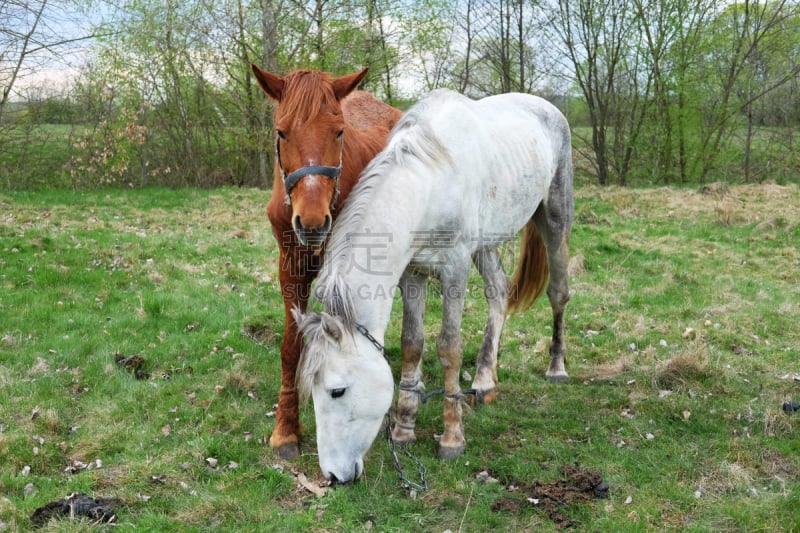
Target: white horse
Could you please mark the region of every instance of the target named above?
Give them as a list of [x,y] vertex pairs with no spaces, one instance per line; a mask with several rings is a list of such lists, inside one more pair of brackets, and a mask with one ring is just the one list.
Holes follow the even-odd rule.
[[[422,385],[423,317],[428,276],[433,274],[441,281],[443,298],[442,328],[436,346],[444,372],[444,430],[438,456],[451,459],[465,450],[459,377],[462,358],[460,327],[471,258],[484,278],[490,313],[472,387],[481,401],[490,401],[495,394],[498,341],[507,310],[525,310],[546,287],[554,317],[550,365],[546,375],[552,382],[566,381],[563,315],[569,297],[567,275],[569,236],[574,215],[570,131],[565,117],[550,103],[533,95],[505,94],[474,101],[455,92],[440,90],[414,105],[396,125],[385,148],[367,167],[333,227],[315,292],[326,312],[304,314],[295,309],[295,318],[306,340],[297,377],[301,396],[313,398],[320,466],[326,478],[343,483],[358,478],[363,471],[363,457],[371,445],[393,400],[394,380],[382,347],[396,287],[403,291],[404,309],[400,390],[392,436],[400,444],[415,440],[414,427]],[[509,287],[496,248],[525,227],[515,278]]]

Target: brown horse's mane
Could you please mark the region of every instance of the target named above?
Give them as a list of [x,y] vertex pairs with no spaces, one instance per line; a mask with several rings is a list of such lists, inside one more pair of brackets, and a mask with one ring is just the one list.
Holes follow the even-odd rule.
[[275,118],[279,120],[283,117],[292,117],[296,121],[301,123],[310,122],[316,119],[322,109],[335,109],[339,107],[336,101],[331,78],[328,73],[310,70],[299,70],[287,75],[282,93],[292,97],[281,101],[280,109],[280,117]]

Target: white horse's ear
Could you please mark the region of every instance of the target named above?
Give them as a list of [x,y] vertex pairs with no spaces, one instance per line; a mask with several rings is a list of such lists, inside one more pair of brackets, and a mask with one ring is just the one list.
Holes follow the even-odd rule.
[[291,312],[301,334],[307,336],[316,337],[320,332],[334,342],[340,344],[344,331],[340,320],[334,316],[324,312],[319,312],[303,313],[298,307],[294,307]]
[[321,323],[322,328],[326,335],[332,338],[337,344],[341,342],[342,336],[342,327],[340,321],[334,317],[326,313],[320,313]]

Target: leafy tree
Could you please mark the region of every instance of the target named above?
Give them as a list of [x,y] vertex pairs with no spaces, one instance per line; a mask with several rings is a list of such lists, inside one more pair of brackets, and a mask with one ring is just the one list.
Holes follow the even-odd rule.
[[[163,184],[209,186],[225,183],[267,187],[272,183],[272,107],[252,78],[251,62],[280,75],[297,68],[317,68],[338,75],[371,66],[364,88],[398,106],[437,87],[449,87],[474,97],[509,91],[538,92],[561,106],[575,126],[576,148],[585,150],[594,176],[600,184],[685,183],[735,176],[745,180],[797,174],[795,129],[800,119],[800,29],[798,3],[787,0],[722,2],[707,0],[502,0],[495,2],[464,0],[137,0],[74,2],[68,0],[0,1],[0,10],[9,22],[0,28],[0,169],[8,187],[20,170],[17,160],[48,162],[31,173],[50,176],[62,166],[75,186]],[[96,39],[75,85],[58,91],[30,83],[29,75],[88,36]],[[55,131],[37,127],[43,122],[69,124],[69,146],[49,150]],[[66,37],[56,31],[81,10],[89,29]],[[99,26],[97,12],[107,19]]]
[[[575,82],[587,104],[591,127],[591,139],[588,144],[592,147],[594,168],[600,185],[612,182],[612,169],[616,170],[617,182],[626,183],[631,151],[629,141],[635,137],[641,99],[647,92],[640,89],[641,77],[638,68],[640,61],[637,47],[633,46],[636,35],[635,17],[624,0],[611,0],[607,2],[592,0],[567,1],[559,0],[555,10],[553,29],[558,44],[564,47],[575,75]],[[649,76],[645,74],[645,83],[649,83]]]
[[[699,156],[689,160],[689,178],[704,180],[723,160],[731,157],[726,148],[736,141],[736,136],[742,128],[746,129],[743,168],[744,179],[750,178],[749,158],[753,137],[753,110],[756,103],[766,98],[774,90],[792,83],[798,72],[796,61],[792,60],[791,46],[785,47],[786,43],[796,42],[796,31],[790,22],[798,18],[798,5],[782,1],[769,3],[744,1],[727,6],[706,27],[699,45],[699,59],[692,63],[686,74],[686,87],[695,97],[691,102],[696,106],[687,113],[692,127],[698,131],[695,152]],[[789,54],[783,64],[787,71],[766,78],[761,54],[771,48],[770,56],[779,57],[774,45],[779,42]]]

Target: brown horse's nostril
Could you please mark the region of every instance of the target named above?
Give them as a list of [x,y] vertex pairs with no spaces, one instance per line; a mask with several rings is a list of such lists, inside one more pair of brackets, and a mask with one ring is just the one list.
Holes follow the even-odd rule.
[[330,231],[332,224],[332,218],[330,214],[326,214],[323,219],[322,224],[313,227],[305,226],[302,221],[300,215],[295,215],[292,220],[293,228],[297,236],[299,243],[305,246],[321,247]]
[[304,226],[303,226],[301,217],[299,215],[295,215],[292,220],[294,230],[298,232],[304,230]]

